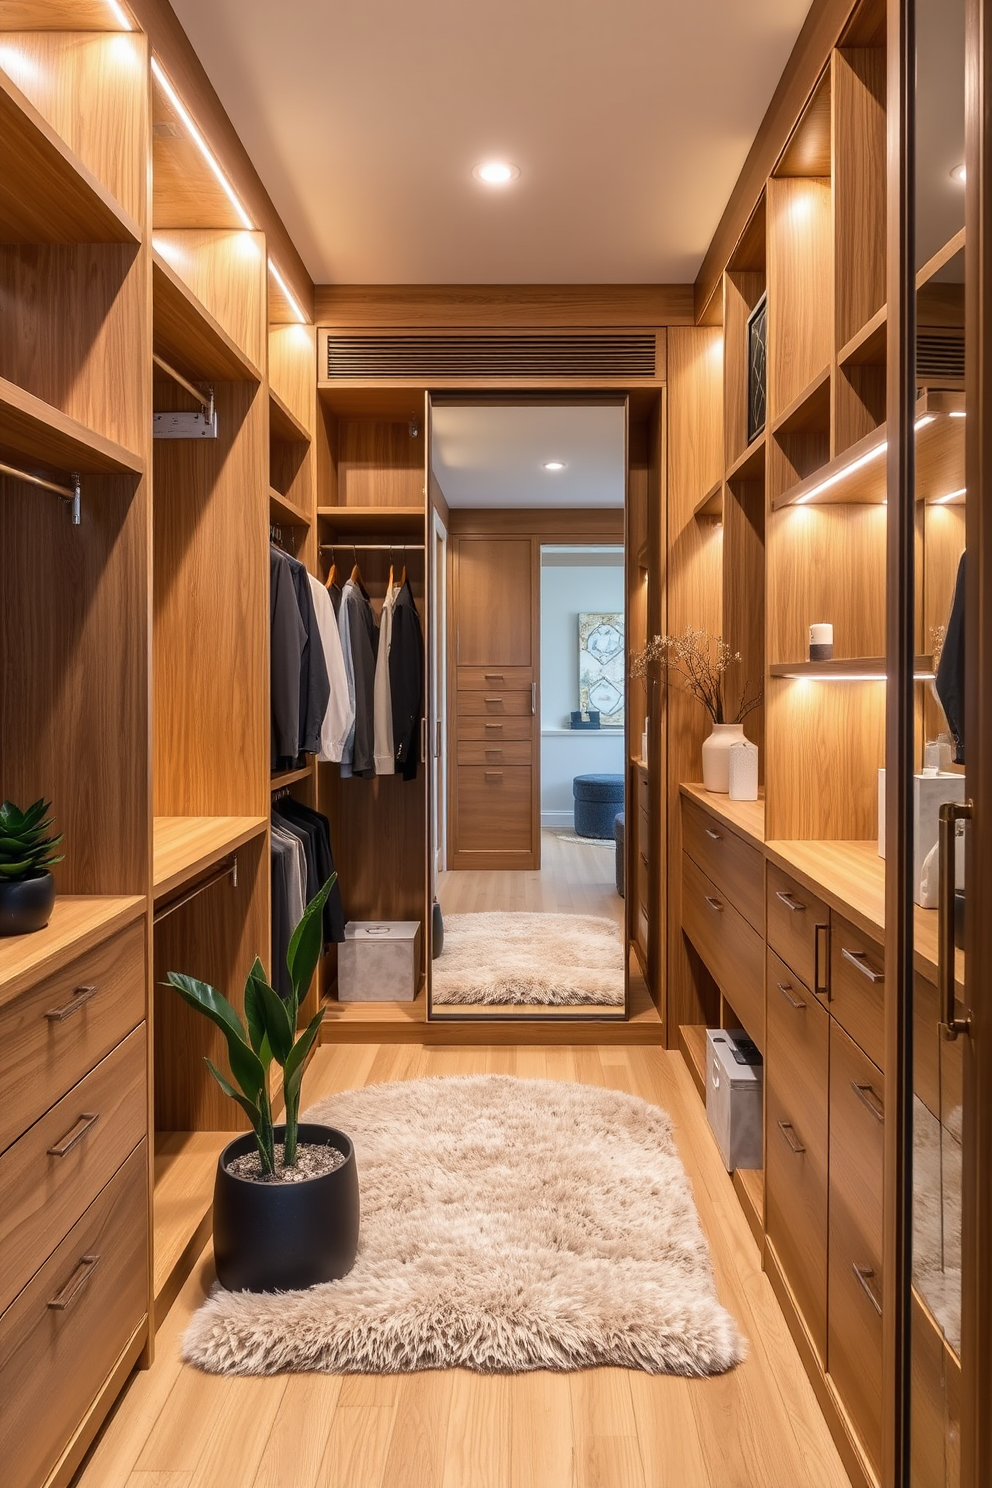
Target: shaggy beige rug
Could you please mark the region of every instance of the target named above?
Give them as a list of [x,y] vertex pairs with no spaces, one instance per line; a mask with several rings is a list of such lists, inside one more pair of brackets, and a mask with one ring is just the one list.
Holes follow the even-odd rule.
[[666,1113],[638,1098],[585,1085],[485,1076],[384,1084],[343,1093],[314,1106],[307,1117],[345,1129],[356,1144],[363,1220],[356,1266],[346,1278],[305,1291],[264,1295],[215,1291],[190,1324],[183,1341],[184,1359],[216,1374],[274,1374],[287,1371],[373,1374],[463,1367],[480,1372],[577,1369],[605,1365],[690,1375],[723,1372],[741,1360],[746,1349],[734,1322],[717,1300],[708,1250]]
[[434,1005],[462,1004],[575,1006],[586,1005],[622,1007],[624,1002],[624,958],[619,926],[610,918],[565,914],[479,912],[445,917],[443,953],[432,965],[432,996]]

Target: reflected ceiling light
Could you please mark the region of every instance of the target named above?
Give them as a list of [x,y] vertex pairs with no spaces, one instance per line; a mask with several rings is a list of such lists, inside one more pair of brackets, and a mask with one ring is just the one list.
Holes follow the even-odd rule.
[[846,479],[853,473],[886,453],[888,443],[884,441],[853,462],[815,486],[796,501],[794,504],[798,506],[808,503],[839,482]]
[[106,4],[122,30],[130,32],[134,29],[133,24],[118,0],[106,0]]
[[960,184],[966,183],[966,167],[963,163],[954,167],[950,172],[951,178]]
[[297,316],[299,323],[307,323],[307,318],[297,300],[271,258],[268,258],[268,269],[282,293]]
[[565,462],[558,460],[551,460],[543,463],[542,469],[551,472],[559,472],[566,468]]
[[928,425],[935,421],[936,415],[932,414],[925,414],[918,418],[914,424],[914,430],[919,431]]
[[254,224],[192,118],[158,60],[154,55],[150,61],[153,74],[164,90],[170,103],[182,121],[234,208],[243,228],[254,231]]
[[935,500],[934,504],[947,504],[956,501],[965,497],[966,493],[966,488],[961,488]]
[[951,410],[949,416],[952,418],[958,418],[962,419],[966,417],[966,410]]
[[489,161],[479,164],[473,171],[473,176],[482,183],[492,186],[502,186],[519,177],[520,171],[518,167],[509,162],[501,161]]

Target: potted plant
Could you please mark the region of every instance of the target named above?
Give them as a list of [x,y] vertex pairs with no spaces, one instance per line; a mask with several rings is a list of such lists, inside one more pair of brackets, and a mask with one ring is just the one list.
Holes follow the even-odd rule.
[[[254,1130],[228,1144],[218,1160],[214,1191],[213,1230],[217,1277],[226,1289],[259,1292],[300,1289],[343,1277],[354,1264],[359,1236],[359,1190],[354,1148],[348,1136],[334,1128],[298,1122],[304,1063],[318,1036],[323,1008],[296,1038],[298,1007],[312,980],[322,945],[322,908],[337,875],[332,875],[308,906],[291,939],[286,958],[293,991],[285,1003],[269,984],[258,957],[249,972],[244,991],[245,1023],[225,996],[208,984],[183,974],[169,973],[167,981],[189,1005],[214,1021],[226,1039],[233,1085],[208,1058],[207,1065],[220,1086],[245,1112]],[[273,1061],[282,1068],[286,1121],[275,1126],[268,1078]]]
[[684,689],[701,702],[712,719],[712,731],[702,745],[702,769],[704,786],[709,792],[729,792],[729,751],[732,746],[744,740],[743,719],[761,703],[762,691],[745,679],[736,710],[731,718],[725,694],[727,671],[742,659],[722,637],[712,637],[704,630],[696,630],[690,626],[679,636],[654,636],[643,650],[631,658],[631,677],[645,677],[652,662],[660,661],[668,673],[672,672],[681,677]]
[[62,833],[51,837],[52,818],[48,816],[51,804],[42,797],[22,812],[11,801],[4,801],[0,807],[0,936],[13,936],[39,931],[48,923],[55,900],[55,883],[49,868],[63,859],[54,852],[62,840]]

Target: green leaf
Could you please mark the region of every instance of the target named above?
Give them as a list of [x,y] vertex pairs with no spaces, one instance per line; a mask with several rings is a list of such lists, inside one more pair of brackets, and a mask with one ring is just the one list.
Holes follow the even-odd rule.
[[265,1034],[265,1024],[260,1004],[260,994],[257,986],[267,980],[260,960],[257,956],[247,977],[244,993],[245,1015],[250,1043],[256,1053],[260,1055]]
[[252,1125],[255,1134],[263,1171],[274,1172],[273,1144],[271,1121],[266,1122],[265,1114],[260,1108],[240,1095],[230,1084],[208,1057],[205,1062],[224,1093],[237,1102],[245,1111]]
[[300,1036],[286,1061],[284,1071],[284,1090],[288,1106],[291,1096],[298,1095],[302,1082],[305,1061],[317,1037],[324,1014],[322,1007],[315,1015],[306,1029]]
[[337,877],[334,872],[307,906],[302,917],[291,938],[287,954],[287,965],[294,991],[294,1000],[297,1006],[309,987],[318,961],[323,943],[322,926],[322,913],[324,905]]
[[215,989],[208,984],[181,974],[169,973],[166,980],[193,1007],[211,1019],[225,1035],[232,1072],[238,1084],[249,1099],[256,1101],[265,1084],[265,1070],[258,1056],[248,1043],[243,1025],[230,1003]]
[[259,1003],[264,1021],[266,1035],[274,1057],[280,1065],[284,1065],[292,1050],[294,1031],[286,1005],[274,990],[264,982],[258,985]]

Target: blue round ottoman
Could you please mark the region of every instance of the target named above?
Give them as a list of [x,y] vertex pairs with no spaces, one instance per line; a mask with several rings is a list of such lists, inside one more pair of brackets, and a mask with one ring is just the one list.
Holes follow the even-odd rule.
[[624,898],[625,860],[625,811],[620,811],[614,818],[615,864],[616,890],[619,896]]
[[573,777],[574,820],[575,830],[578,835],[592,838],[609,839],[613,836],[613,825],[615,814],[624,807],[624,777],[620,774],[590,774]]

